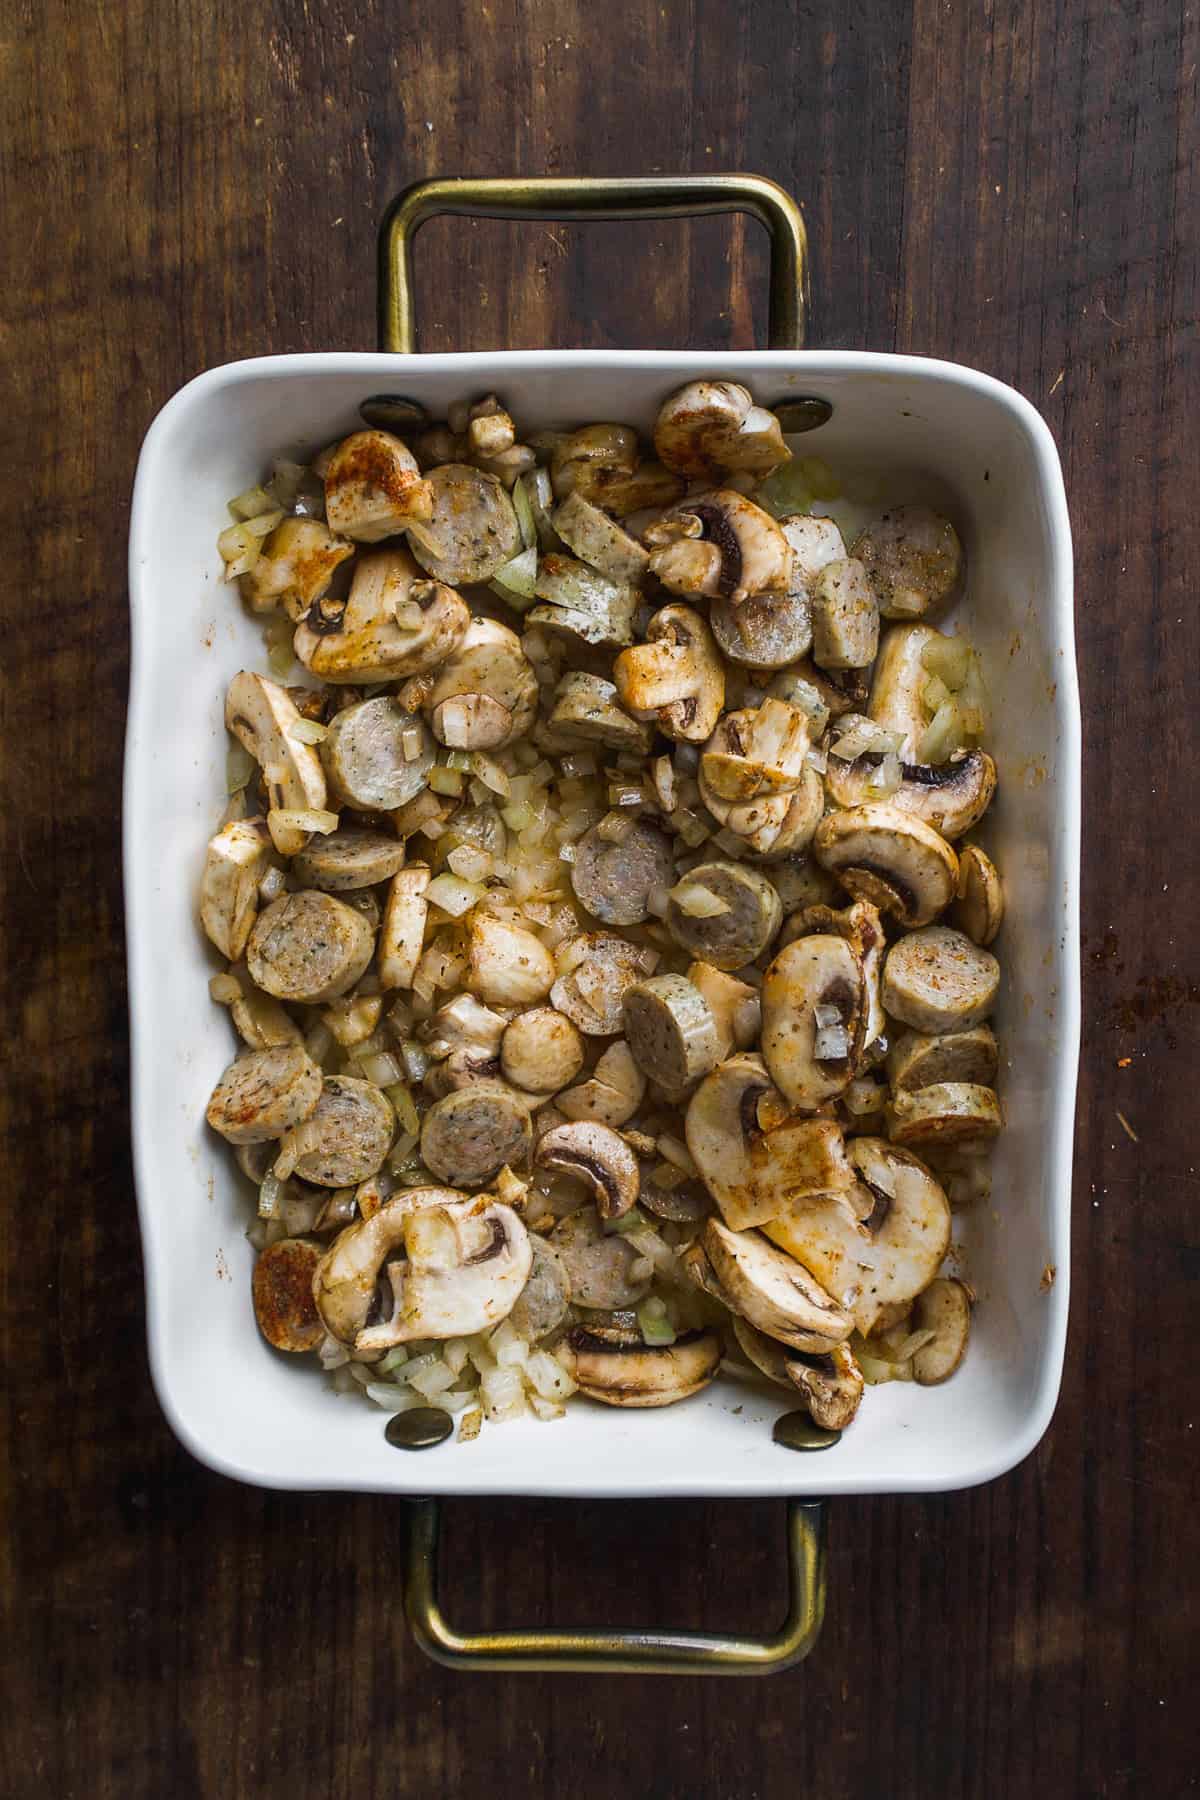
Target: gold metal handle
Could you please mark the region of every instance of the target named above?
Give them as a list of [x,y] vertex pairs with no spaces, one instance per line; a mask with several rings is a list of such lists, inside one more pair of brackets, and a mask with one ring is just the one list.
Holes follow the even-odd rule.
[[437,1597],[438,1501],[424,1498],[413,1502],[404,1600],[410,1628],[422,1651],[440,1663],[456,1669],[715,1675],[763,1675],[778,1672],[804,1659],[812,1649],[821,1629],[825,1604],[825,1552],[823,1502],[794,1500],[787,1502],[788,1608],[781,1628],[767,1637],[746,1637],[649,1629],[509,1630],[466,1635],[455,1630],[442,1616]]
[[772,180],[751,174],[623,178],[435,179],[417,183],[399,194],[384,217],[380,238],[379,333],[382,350],[410,354],[416,347],[412,270],[412,242],[422,223],[439,214],[564,221],[657,219],[740,210],[766,226],[771,238],[768,339],[771,349],[803,348],[808,290],[807,238],[803,218],[795,201]]

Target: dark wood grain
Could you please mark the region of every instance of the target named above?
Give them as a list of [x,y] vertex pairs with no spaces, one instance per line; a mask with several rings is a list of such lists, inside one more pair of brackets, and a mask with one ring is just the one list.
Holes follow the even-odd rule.
[[[1197,1498],[1194,1385],[1197,1283],[1197,726],[1200,384],[1195,10],[1177,0],[798,5],[608,4],[230,0],[0,0],[0,444],[5,545],[0,733],[5,1055],[0,1097],[0,1792],[17,1800],[259,1795],[768,1797],[1175,1796],[1196,1788]],[[148,1386],[128,1148],[118,829],[126,644],[123,544],[136,448],[156,408],[194,371],[243,354],[370,344],[374,225],[392,191],[426,172],[643,172],[739,167],[772,174],[805,200],[815,253],[816,342],[929,351],[990,369],[1042,407],[1062,446],[1075,526],[1087,756],[1085,1045],[1078,1134],[1073,1327],[1059,1415],[1037,1454],[1004,1481],[957,1497],[840,1503],[832,1513],[829,1622],[811,1663],[768,1684],[453,1676],[426,1664],[405,1636],[398,1595],[404,1509],[384,1500],[269,1495],[240,1489],[196,1467],[168,1434]],[[751,344],[763,328],[763,247],[754,228],[710,220],[694,228],[430,227],[422,240],[420,302],[424,345]],[[778,1506],[499,1504],[449,1506],[447,1600],[455,1618],[620,1618],[756,1626],[782,1575]]]

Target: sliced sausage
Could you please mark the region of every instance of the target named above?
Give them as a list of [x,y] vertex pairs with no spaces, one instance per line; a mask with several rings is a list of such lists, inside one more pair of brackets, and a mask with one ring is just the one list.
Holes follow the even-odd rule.
[[765,594],[753,596],[738,604],[719,597],[713,600],[709,613],[710,626],[721,650],[732,660],[750,668],[772,670],[781,669],[806,654],[812,641],[811,605],[807,592],[801,589],[784,594]]
[[586,1206],[562,1219],[550,1234],[550,1243],[560,1256],[569,1285],[571,1302],[581,1307],[607,1309],[632,1306],[644,1297],[650,1286],[649,1277],[634,1279],[632,1272],[640,1259],[637,1249],[617,1232],[604,1234],[595,1206]]
[[782,920],[782,906],[773,884],[757,870],[732,862],[714,862],[696,866],[679,885],[705,888],[729,910],[709,916],[689,915],[680,903],[687,895],[672,894],[665,922],[676,941],[693,955],[723,970],[735,970],[751,962],[773,941]]
[[331,1188],[351,1187],[379,1172],[395,1134],[395,1113],[386,1095],[371,1083],[349,1076],[327,1077],[315,1111],[302,1128],[303,1148],[291,1171],[308,1182]]
[[963,574],[963,547],[950,521],[924,506],[903,506],[889,510],[865,529],[853,546],[853,555],[864,564],[884,618],[917,618],[936,615],[955,592]]
[[392,835],[372,830],[346,828],[313,840],[293,861],[293,872],[305,886],[329,892],[348,891],[372,886],[389,879],[404,865],[405,843]]
[[535,1233],[531,1233],[529,1241],[533,1254],[531,1271],[524,1288],[509,1317],[514,1328],[522,1337],[534,1342],[542,1340],[558,1327],[565,1318],[569,1301],[568,1279],[561,1257],[553,1245]]
[[633,984],[624,994],[623,1021],[630,1050],[642,1071],[666,1090],[681,1090],[710,1071],[719,1060],[720,1038],[712,1010],[698,988],[682,975],[665,973]]
[[584,1064],[584,1045],[577,1027],[561,1013],[550,1007],[530,1009],[511,1021],[505,1030],[500,1049],[501,1067],[505,1078],[526,1092],[543,1095],[554,1093],[570,1084]]
[[452,1185],[469,1189],[480,1187],[503,1167],[526,1163],[532,1147],[532,1129],[529,1105],[501,1081],[482,1079],[444,1096],[428,1109],[421,1130],[421,1160],[434,1175]]
[[650,915],[648,900],[653,889],[669,887],[674,874],[670,841],[654,826],[638,821],[622,843],[612,842],[599,835],[599,826],[592,829],[578,843],[570,875],[575,894],[587,911],[606,924],[626,926],[645,921]]
[[953,928],[933,925],[905,934],[886,952],[881,993],[886,1012],[917,1031],[932,1034],[968,1030],[981,1023],[994,1007],[1000,971],[996,957]]
[[348,804],[366,811],[392,811],[409,802],[426,786],[437,748],[421,717],[405,710],[392,696],[380,695],[340,710],[332,720],[321,748],[324,765],[336,794]]
[[275,1348],[289,1353],[301,1353],[315,1349],[325,1336],[325,1327],[318,1313],[313,1295],[313,1278],[322,1253],[318,1246],[304,1239],[284,1239],[266,1248],[256,1261],[252,1279],[253,1302],[256,1320],[263,1337]]
[[231,1143],[255,1143],[279,1138],[314,1112],[321,1095],[321,1070],[300,1044],[288,1043],[242,1054],[227,1068],[213,1092],[206,1113],[208,1123]]
[[368,923],[361,913],[330,895],[313,889],[282,895],[260,914],[247,945],[247,967],[256,985],[275,997],[287,1001],[317,1003],[340,997],[362,976],[371,958],[374,939]]
[[455,586],[489,581],[500,567],[519,553],[523,542],[511,499],[498,478],[465,464],[449,463],[431,469],[427,480],[432,493],[432,515],[419,538],[414,535],[410,546],[417,561],[436,579]]
[[925,1087],[949,1082],[991,1086],[997,1074],[998,1048],[995,1036],[986,1024],[964,1031],[953,1031],[937,1036],[907,1030],[894,1043],[887,1057],[887,1074],[892,1087],[900,1091],[915,1091]]
[[879,610],[863,564],[853,558],[828,564],[818,575],[813,586],[812,614],[813,636],[813,661],[825,670],[865,669],[874,661],[878,647],[879,629]]

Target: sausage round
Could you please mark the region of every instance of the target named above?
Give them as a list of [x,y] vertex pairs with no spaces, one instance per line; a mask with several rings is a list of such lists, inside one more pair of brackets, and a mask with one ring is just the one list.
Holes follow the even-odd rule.
[[484,1078],[446,1095],[428,1109],[421,1130],[421,1160],[437,1178],[457,1187],[476,1188],[495,1175],[502,1166],[527,1163],[532,1143],[532,1124],[528,1105],[502,1082]]
[[318,1246],[304,1239],[284,1239],[266,1248],[258,1258],[253,1271],[252,1286],[254,1311],[260,1332],[274,1348],[291,1353],[302,1353],[316,1348],[325,1336],[325,1327],[318,1313],[313,1295],[313,1278],[322,1254]]
[[672,895],[666,917],[667,926],[675,940],[693,955],[723,970],[735,970],[751,962],[773,941],[782,920],[782,905],[772,883],[756,870],[731,862],[715,862],[696,866],[684,880],[707,889],[727,905],[728,911],[708,917],[693,916],[684,912],[677,897]]
[[417,715],[407,712],[392,696],[380,695],[343,709],[331,722],[322,747],[322,759],[336,794],[349,804],[366,811],[392,811],[409,802],[426,786],[436,747],[427,727]]
[[355,1185],[376,1173],[384,1162],[395,1132],[395,1113],[386,1095],[374,1085],[356,1078],[343,1076],[326,1078],[315,1112],[304,1124],[305,1149],[295,1164],[294,1173],[305,1181],[334,1189]]
[[350,891],[372,886],[389,879],[405,864],[405,844],[387,833],[363,829],[343,829],[313,840],[293,861],[292,867],[295,874],[306,886],[328,892]]
[[311,1115],[318,1104],[321,1092],[321,1070],[300,1044],[292,1042],[241,1054],[225,1071],[211,1096],[206,1114],[209,1125],[234,1144],[250,1144],[276,1139]]
[[577,846],[571,877],[575,894],[587,911],[606,924],[625,926],[643,922],[650,916],[648,901],[652,889],[670,886],[673,870],[670,844],[665,835],[653,826],[638,821],[622,843],[612,842],[599,835],[599,826],[586,833]]
[[360,912],[329,894],[313,890],[283,894],[261,913],[251,933],[247,948],[247,968],[256,985],[280,1000],[315,1004],[342,996],[361,976],[371,959],[374,939],[367,919]]

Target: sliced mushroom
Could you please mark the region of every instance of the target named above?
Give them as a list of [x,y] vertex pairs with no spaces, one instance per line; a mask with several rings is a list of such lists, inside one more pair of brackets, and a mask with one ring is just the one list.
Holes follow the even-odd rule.
[[645,1265],[639,1251],[618,1232],[604,1233],[597,1210],[592,1206],[585,1206],[561,1219],[550,1234],[549,1242],[560,1257],[568,1282],[571,1301],[582,1308],[605,1309],[633,1306],[644,1297],[650,1285],[649,1276],[634,1277],[633,1270]]
[[570,872],[574,894],[588,912],[606,924],[628,926],[650,918],[649,897],[656,890],[664,889],[671,881],[673,870],[671,847],[667,838],[654,826],[639,820],[619,843],[604,838],[595,826],[576,845],[576,856]]
[[841,936],[820,933],[796,940],[778,953],[765,974],[762,990],[762,1054],[774,1082],[794,1105],[810,1112],[844,1091],[854,1076],[865,1038],[867,994],[861,959],[853,945]]
[[434,736],[450,748],[489,749],[501,747],[527,732],[537,709],[538,689],[536,677],[515,632],[490,618],[473,618],[465,634],[439,669],[427,702]]
[[797,910],[816,905],[836,907],[842,906],[844,897],[836,879],[809,856],[802,856],[774,863],[771,867],[771,880],[779,895],[786,915],[793,915]]
[[890,1014],[915,1030],[933,1034],[955,1030],[967,1030],[983,1021],[994,1007],[1001,969],[994,955],[972,943],[964,934],[946,926],[929,926],[903,935],[886,953],[882,983],[883,1004]]
[[340,892],[372,886],[389,879],[402,867],[405,859],[405,844],[395,837],[378,831],[346,828],[312,841],[295,859],[292,866],[294,875],[307,887],[329,892]]
[[478,1047],[465,1045],[451,1051],[448,1055],[431,1065],[424,1078],[423,1087],[433,1099],[440,1099],[482,1080],[498,1080],[501,1074],[499,1057]]
[[1003,890],[998,872],[987,854],[978,845],[968,845],[960,852],[957,898],[950,915],[957,925],[975,944],[984,947],[993,943],[1003,921],[1004,907]]
[[627,1123],[637,1111],[645,1095],[646,1079],[634,1060],[628,1045],[624,1040],[618,1040],[607,1047],[597,1062],[591,1078],[577,1086],[565,1088],[557,1094],[557,1106],[569,1119],[589,1121],[615,1129]]
[[480,1050],[489,1056],[498,1057],[508,1021],[504,1014],[493,1011],[468,994],[460,994],[437,1010],[424,1032],[440,1051],[468,1048]]
[[247,967],[255,984],[277,999],[313,1004],[333,1000],[348,991],[365,972],[375,946],[371,930],[363,915],[331,895],[313,890],[282,894],[260,914],[250,934],[246,953]]
[[942,636],[933,627],[919,624],[895,624],[883,633],[872,678],[868,708],[870,719],[898,736],[901,759],[915,765],[918,746],[928,724],[929,710],[922,699],[930,677],[922,662],[922,655],[931,643],[937,642]]
[[525,1285],[509,1316],[514,1329],[527,1340],[536,1344],[556,1331],[566,1317],[569,1300],[569,1285],[562,1258],[552,1244],[534,1232],[529,1237],[532,1254],[532,1266]]
[[826,905],[812,905],[802,909],[788,920],[781,946],[798,938],[816,933],[829,933],[845,937],[854,948],[861,961],[866,992],[867,1015],[863,1043],[864,1050],[882,1036],[886,1027],[881,990],[881,976],[886,942],[880,916],[876,907],[865,901],[855,901],[850,907],[838,910]]
[[240,960],[258,911],[259,884],[268,869],[273,845],[264,818],[230,821],[208,843],[200,891],[200,919],[208,938],[231,963]]
[[[225,726],[259,763],[272,811],[307,811],[324,809],[326,801],[326,782],[321,762],[314,749],[292,734],[302,717],[284,688],[262,676],[242,670],[231,680],[225,703]],[[308,834],[297,829],[277,827],[272,835],[279,853],[289,856],[304,847]]]
[[621,1028],[623,996],[627,988],[645,972],[643,951],[626,940],[606,933],[584,933],[570,941],[571,966],[554,982],[550,992],[551,1003],[586,1035],[598,1036],[615,1035]]
[[321,753],[334,791],[349,805],[368,811],[393,811],[414,798],[426,785],[435,757],[434,743],[422,719],[400,706],[392,696],[379,695],[340,710],[330,723]]
[[504,1027],[500,1050],[501,1068],[506,1079],[523,1090],[538,1095],[551,1094],[569,1086],[584,1064],[584,1045],[578,1029],[561,1013],[549,1007],[538,1007],[520,1014]]
[[910,1323],[913,1331],[933,1330],[935,1337],[914,1354],[912,1361],[914,1379],[921,1385],[938,1385],[953,1375],[961,1364],[967,1348],[970,1326],[970,1300],[966,1287],[953,1278],[938,1278],[915,1299]]
[[575,671],[564,674],[558,686],[549,722],[551,726],[588,742],[598,742],[617,750],[626,750],[644,754],[650,750],[654,731],[648,724],[633,719],[619,704],[616,687],[602,677],[584,672]]
[[294,1042],[240,1054],[221,1076],[208,1103],[206,1117],[210,1126],[233,1144],[247,1144],[277,1139],[313,1113],[321,1097],[322,1072],[301,1045]]
[[642,545],[596,505],[581,495],[576,488],[558,507],[553,515],[553,526],[559,537],[577,557],[616,581],[639,583],[647,571],[648,553]]
[[466,948],[468,966],[463,985],[488,1005],[524,1007],[545,999],[555,981],[555,962],[539,939],[529,930],[475,909],[470,916]]
[[695,961],[687,969],[687,978],[700,992],[707,1002],[717,1030],[719,1060],[724,1061],[734,1049],[747,1050],[757,1041],[761,1027],[761,1000],[757,989],[706,961]]
[[411,1215],[422,1207],[457,1204],[463,1197],[453,1189],[426,1187],[406,1190],[385,1203],[378,1211],[341,1231],[317,1264],[312,1283],[313,1298],[326,1330],[339,1341],[354,1345],[379,1309],[378,1285],[385,1259],[393,1249],[403,1249],[405,1224]]
[[848,1343],[835,1344],[826,1354],[812,1354],[794,1350],[763,1333],[743,1319],[734,1317],[733,1333],[746,1358],[762,1373],[780,1386],[800,1388],[813,1421],[827,1430],[843,1430],[855,1417],[864,1387],[864,1377]]
[[700,543],[713,546],[718,558],[704,557],[704,569],[690,566],[695,558],[682,562],[676,551],[679,540],[651,553],[649,568],[667,588],[682,577],[685,592],[704,594],[739,604],[754,596],[773,594],[786,597],[792,588],[792,551],[779,525],[772,516],[733,488],[719,488],[683,500],[668,518],[681,519],[689,530],[692,519],[700,522]]
[[948,1082],[991,1086],[995,1080],[998,1064],[998,1043],[989,1025],[981,1025],[962,1031],[954,1031],[941,1035],[929,1035],[909,1030],[903,1033],[892,1046],[887,1059],[888,1080],[895,1091],[911,1091]]
[[690,479],[707,479],[722,471],[742,471],[762,477],[791,458],[776,415],[755,405],[750,390],[733,382],[700,380],[686,384],[662,402],[654,427],[654,447],[664,466]]
[[819,825],[813,839],[816,857],[850,893],[896,915],[902,924],[912,927],[927,925],[953,898],[959,869],[954,851],[933,829],[914,816],[883,801],[832,812]]
[[432,875],[427,867],[415,866],[400,871],[392,877],[379,934],[377,964],[381,989],[410,988],[422,952],[428,905],[424,895]]
[[573,1352],[572,1374],[581,1392],[608,1405],[642,1408],[665,1406],[690,1397],[708,1385],[718,1371],[721,1354],[720,1339],[714,1331],[694,1331],[680,1335],[671,1346],[656,1346],[618,1341],[580,1325],[571,1332],[567,1340]]
[[782,1252],[754,1230],[733,1231],[716,1218],[707,1220],[700,1240],[715,1274],[733,1310],[768,1335],[799,1350],[822,1352],[851,1335],[852,1321],[797,1261]]
[[707,804],[713,795],[721,802],[735,803],[769,795],[796,792],[806,772],[810,740],[808,721],[802,710],[772,696],[754,708],[739,709],[727,714],[713,740],[705,747],[700,766],[700,785]]
[[294,1174],[318,1186],[336,1188],[352,1186],[376,1174],[382,1166],[395,1134],[395,1112],[386,1095],[371,1083],[351,1076],[326,1077],[315,1111],[284,1138],[273,1171],[282,1180]]
[[[542,434],[550,439],[552,480],[554,494],[561,499],[574,491],[579,491],[600,504],[605,504],[592,489],[592,483],[599,474],[630,477],[638,466],[638,434],[631,426],[604,422],[586,426],[568,434]],[[534,437],[535,448],[540,440]]]
[[626,519],[648,509],[658,510],[674,503],[683,492],[684,484],[680,477],[655,460],[640,461],[631,469],[604,466],[597,462],[574,461],[567,463],[558,478],[558,491],[565,491],[563,484],[569,476],[573,483],[570,491],[579,494],[616,517]]
[[[705,746],[699,776],[700,793],[706,807],[727,829],[745,840],[748,851],[765,860],[791,855],[807,847],[820,821],[824,798],[820,777],[802,754],[797,756],[795,736],[785,753],[787,761],[777,764],[746,755],[747,735],[754,732],[755,709],[741,709],[723,717]],[[746,800],[728,800],[717,793],[708,780],[706,769],[719,770],[730,782],[739,776],[738,762],[755,765],[744,774],[746,779],[758,778],[756,771],[763,771],[768,791]],[[771,767],[783,770],[794,785],[782,792],[770,790]]]
[[630,1051],[641,1070],[666,1090],[680,1092],[713,1068],[718,1060],[719,1041],[716,1023],[704,997],[690,981],[678,974],[663,974],[634,983],[624,992],[622,1017]]
[[951,522],[925,506],[903,506],[889,510],[864,529],[853,546],[853,555],[863,563],[878,599],[880,612],[887,618],[919,618],[941,612],[961,586],[964,560],[962,545]]
[[638,1163],[634,1153],[614,1129],[590,1122],[573,1122],[554,1128],[543,1136],[538,1143],[535,1159],[538,1166],[556,1169],[576,1177],[585,1183],[593,1194],[601,1218],[609,1220],[621,1217],[636,1203],[640,1182]]
[[841,1127],[832,1119],[797,1120],[789,1117],[787,1103],[773,1085],[760,1057],[742,1054],[728,1060],[703,1080],[689,1104],[685,1126],[687,1146],[704,1182],[731,1229],[740,1230],[760,1225],[806,1197],[850,1189],[855,1178],[845,1153]]
[[[293,642],[296,656],[312,673],[333,684],[398,680],[438,667],[461,640],[470,622],[469,608],[453,588],[425,578],[407,550],[393,547],[359,558],[346,602],[318,601],[297,628]],[[415,605],[419,613],[419,623],[407,623],[407,609]],[[396,617],[399,606],[406,609],[402,626]]]
[[[656,581],[670,592],[684,598],[699,596],[713,597],[719,594],[722,566],[721,552],[716,543],[700,538],[701,522],[693,513],[675,514],[674,523],[680,527],[678,534],[667,537],[665,542],[655,542],[649,560],[649,572]],[[665,524],[654,528],[654,540],[665,535],[667,528]]]
[[421,1159],[432,1174],[457,1187],[480,1188],[504,1166],[527,1163],[533,1144],[529,1100],[498,1079],[477,1079],[436,1101],[425,1114],[421,1131]]
[[463,463],[445,463],[431,470],[427,477],[433,506],[424,530],[410,539],[414,556],[435,580],[457,586],[486,582],[521,550],[522,540],[512,501],[499,478]]
[[701,744],[712,735],[722,710],[725,690],[724,667],[710,629],[697,611],[682,605],[668,605],[654,615],[646,628],[646,642],[618,654],[612,672],[622,704],[631,712],[644,718],[655,717],[664,734],[677,740]]
[[252,1280],[252,1294],[256,1321],[263,1336],[275,1349],[291,1353],[302,1353],[317,1348],[326,1333],[313,1297],[313,1279],[322,1254],[318,1246],[306,1239],[286,1238],[265,1248],[256,1260]]
[[[773,940],[781,922],[782,908],[772,883],[757,871],[729,861],[698,864],[672,889],[665,921],[673,939],[691,954],[723,970],[736,970],[755,960]],[[697,897],[709,895],[722,904],[723,911],[691,912]]]
[[866,1336],[877,1327],[886,1308],[907,1302],[924,1289],[935,1276],[950,1242],[950,1210],[943,1190],[926,1167],[906,1151],[879,1138],[861,1137],[851,1140],[848,1152],[867,1192],[860,1203],[853,1193],[805,1203],[762,1225],[767,1237],[802,1263],[836,1302],[851,1313],[856,1329]]
[[863,565],[854,559],[828,563],[815,578],[812,590],[812,653],[814,662],[823,668],[833,670],[866,668],[875,660],[879,635],[879,611]]
[[255,612],[268,612],[281,605],[295,623],[326,594],[336,568],[354,554],[354,544],[333,534],[322,520],[307,517],[287,517],[265,539],[255,566],[240,578],[241,593]]
[[[947,763],[936,765],[901,763],[899,786],[887,796],[890,804],[917,816],[951,841],[973,827],[987,810],[996,789],[995,761],[984,751],[977,750],[956,752]],[[866,752],[848,763],[830,754],[825,778],[830,795],[839,807],[857,806],[872,800],[872,784],[884,759],[880,752]]]
[[405,530],[412,522],[430,519],[431,495],[429,483],[421,477],[417,461],[401,440],[384,431],[366,430],[352,434],[336,446],[325,472],[326,517],[331,531],[361,542],[376,542]]
[[969,1083],[949,1082],[927,1086],[915,1092],[896,1091],[886,1110],[888,1134],[892,1142],[920,1151],[959,1150],[968,1151],[987,1147],[1001,1131],[1003,1120],[997,1097],[990,1087]]
[[358,1333],[358,1350],[377,1350],[418,1339],[462,1338],[490,1328],[508,1316],[519,1299],[530,1274],[533,1254],[528,1232],[516,1212],[485,1194],[472,1198],[456,1195],[452,1202],[409,1209],[403,1221],[403,1238],[408,1260],[386,1266],[393,1295],[392,1319]]
[[631,584],[615,582],[578,560],[548,552],[539,559],[533,593],[546,604],[533,607],[526,616],[528,624],[547,627],[596,646],[630,645],[633,641],[633,625],[639,594]]

